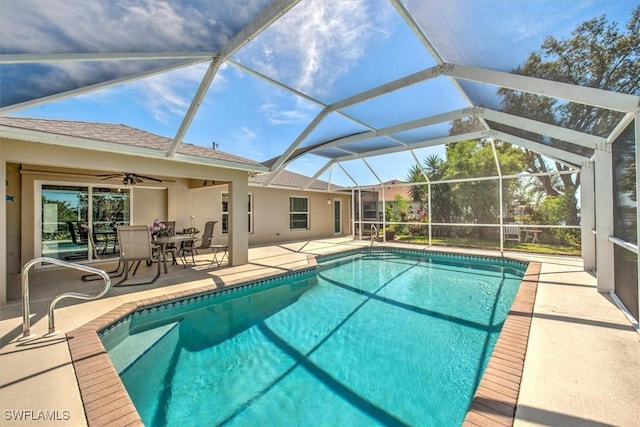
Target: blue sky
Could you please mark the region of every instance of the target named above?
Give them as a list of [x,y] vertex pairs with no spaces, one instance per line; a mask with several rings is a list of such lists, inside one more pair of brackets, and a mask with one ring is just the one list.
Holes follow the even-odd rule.
[[[282,82],[324,103],[330,103],[431,66],[436,63],[391,5],[385,0],[317,1],[302,2],[233,57],[236,61]],[[429,26],[428,35],[445,60],[506,71],[524,62],[528,54],[541,46],[545,36],[568,37],[577,24],[603,14],[623,27],[638,1],[516,0],[452,0],[445,2],[430,0],[407,0],[405,6]],[[185,142],[210,146],[214,141],[221,150],[259,161],[267,160],[278,155],[292,143],[322,107],[252,75],[231,64],[224,64],[218,72],[185,138]],[[201,64],[11,113],[20,116],[121,123],[173,138],[208,65]],[[463,107],[467,105],[446,78],[440,78],[346,109],[346,113],[378,128]],[[82,52],[102,43],[100,25],[78,24],[83,17],[96,13],[95,5],[75,2],[74,16],[67,16],[60,10],[42,5],[62,3],[25,0],[23,10],[11,10],[13,16],[36,23],[24,51],[56,52],[74,37]],[[157,18],[171,24],[152,27],[127,25],[129,36],[147,37],[149,32],[167,32],[167,39],[180,45],[202,34],[217,37],[204,18],[193,19],[187,32],[183,30],[172,3],[139,0],[117,4],[120,9],[127,7],[126,16],[144,23]],[[367,160],[382,181],[405,177],[414,159],[404,152],[387,158],[372,158]],[[307,144],[367,129],[359,124],[334,114],[329,116],[309,137]],[[316,156],[307,156],[292,163],[288,169],[311,176],[327,161]],[[361,183],[375,183],[376,179],[362,161],[344,164],[348,172]],[[353,184],[340,170],[335,170],[331,179],[342,186]],[[420,159],[431,153],[443,154],[443,147],[415,150]],[[227,19],[241,13],[234,2],[226,2]],[[23,41],[16,36],[1,42],[6,53],[8,44],[20,45]],[[257,11],[266,1],[256,0],[246,3],[247,9],[255,2]],[[446,133],[446,127],[429,130],[433,134]],[[71,26],[72,32],[62,35],[65,24]],[[232,30],[216,24],[221,33]],[[165,34],[155,35],[156,44]],[[0,24],[15,25],[0,18]],[[13,7],[5,3],[2,10]]]

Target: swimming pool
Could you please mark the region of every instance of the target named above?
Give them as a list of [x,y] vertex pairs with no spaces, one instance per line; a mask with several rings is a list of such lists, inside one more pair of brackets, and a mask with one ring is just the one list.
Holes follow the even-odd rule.
[[462,421],[527,265],[510,261],[407,251],[378,251],[322,260],[316,271],[309,271],[276,280],[268,280],[229,290],[140,310],[120,323],[101,332],[102,339],[140,415],[147,425],[213,425],[218,424],[241,425],[459,425]]

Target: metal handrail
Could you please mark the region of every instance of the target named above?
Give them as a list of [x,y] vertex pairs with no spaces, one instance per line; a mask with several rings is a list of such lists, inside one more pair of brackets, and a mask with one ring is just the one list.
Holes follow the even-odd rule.
[[[374,239],[377,240],[378,234],[378,229],[376,225],[375,224],[371,224],[371,239],[370,246],[373,246]],[[374,231],[375,229],[375,233],[374,235]]]
[[87,300],[92,300],[97,299],[105,295],[111,289],[111,279],[105,271],[91,267],[47,257],[40,257],[27,262],[23,267],[21,272],[22,284],[22,304],[23,326],[23,337],[30,337],[30,318],[29,295],[28,273],[32,266],[39,263],[48,263],[78,270],[101,276],[105,282],[105,288],[98,294],[94,296],[75,292],[68,292],[57,296],[51,303],[49,307],[48,320],[49,334],[55,332],[54,308],[59,301],[65,298],[73,298]]

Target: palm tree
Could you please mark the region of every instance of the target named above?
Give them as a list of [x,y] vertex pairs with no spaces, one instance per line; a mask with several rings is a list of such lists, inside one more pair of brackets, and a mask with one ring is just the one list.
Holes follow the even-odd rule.
[[[447,166],[446,161],[436,154],[431,154],[425,158],[423,165],[424,170],[432,183],[431,188],[431,205],[432,221],[445,223],[452,222],[452,219],[456,214],[458,210],[453,196],[451,184],[446,183],[442,184],[437,184],[438,181],[442,179],[446,172]],[[444,235],[448,234],[448,227],[442,229]]]
[[[409,190],[409,193],[413,202],[419,202],[421,209],[423,209],[428,197],[428,185],[412,185]],[[417,164],[410,168],[407,176],[406,181],[410,183],[425,182],[427,179],[423,173],[422,168]]]

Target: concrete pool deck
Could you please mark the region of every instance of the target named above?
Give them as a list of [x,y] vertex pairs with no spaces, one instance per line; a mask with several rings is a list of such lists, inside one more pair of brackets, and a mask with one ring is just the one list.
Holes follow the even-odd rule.
[[[582,270],[580,258],[506,253],[507,257],[541,262],[538,286],[514,424],[518,426],[540,425],[621,426],[637,425],[637,415],[640,411],[640,336],[609,296],[598,293],[595,288],[595,278]],[[102,282],[80,282],[79,273],[57,270],[35,272],[30,279],[33,339],[20,340],[22,323],[18,281],[8,304],[0,308],[0,409],[0,425],[45,425],[80,426],[88,424],[65,335],[42,337],[47,331],[47,306],[54,295],[71,290],[96,294]],[[59,331],[69,332],[126,303],[207,286],[215,286],[285,272],[308,265],[308,256],[324,254],[366,246],[370,242],[340,238],[250,248],[248,265],[236,267],[209,268],[210,255],[200,255],[195,267],[185,269],[177,265],[154,284],[129,288],[115,288],[103,299],[88,302],[62,301],[56,311],[56,326]],[[405,245],[411,248],[450,251],[496,256],[497,252]],[[136,424],[136,418],[124,416],[110,425],[126,425],[126,419]],[[489,417],[487,423],[498,424]]]

